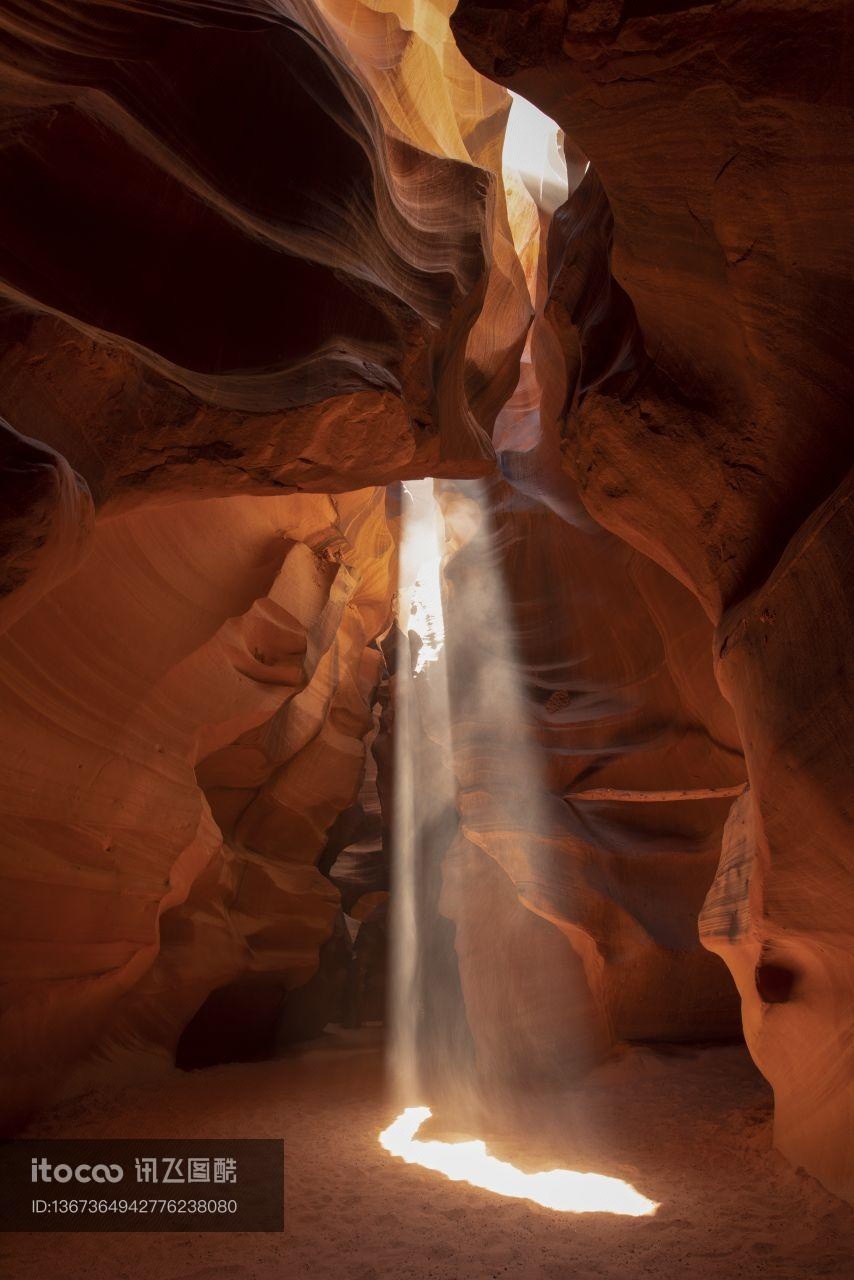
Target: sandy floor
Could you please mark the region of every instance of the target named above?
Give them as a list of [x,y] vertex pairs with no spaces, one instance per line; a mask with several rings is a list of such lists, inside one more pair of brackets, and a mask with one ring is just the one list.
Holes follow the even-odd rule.
[[349,1033],[275,1062],[225,1067],[174,1076],[159,1084],[85,1100],[56,1111],[30,1132],[43,1136],[284,1136],[287,1144],[285,1235],[52,1234],[6,1236],[0,1255],[0,1272],[9,1280],[177,1280],[393,1280],[487,1280],[491,1277],[542,1277],[547,1280],[632,1280],[653,1275],[661,1280],[737,1280],[854,1276],[854,1213],[771,1151],[769,1092],[742,1050],[731,1048],[664,1054],[636,1050],[598,1073],[582,1094],[567,1097],[536,1121],[528,1115],[524,1137],[481,1133],[495,1153],[529,1169],[559,1165],[622,1177],[661,1205],[654,1218],[562,1214],[478,1190],[395,1160],[381,1150],[375,1135],[394,1115],[384,1097],[380,1053],[366,1033]]

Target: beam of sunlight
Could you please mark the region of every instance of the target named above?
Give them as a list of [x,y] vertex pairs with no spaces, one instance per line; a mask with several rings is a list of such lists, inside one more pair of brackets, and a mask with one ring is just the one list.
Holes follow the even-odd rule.
[[[513,1002],[519,998],[511,971],[520,956],[504,956],[501,946],[483,953],[483,935],[477,928],[483,909],[468,880],[447,875],[447,856],[457,833],[484,844],[509,876],[523,874],[550,855],[548,814],[541,808],[544,782],[534,740],[526,726],[528,714],[487,490],[482,481],[457,481],[438,503],[431,479],[406,484],[402,513],[393,730],[395,750],[391,970],[391,1067],[401,1113],[379,1136],[381,1146],[392,1155],[457,1181],[563,1212],[602,1212],[635,1216],[653,1214],[658,1206],[621,1179],[560,1168],[529,1173],[491,1155],[482,1140],[451,1142],[418,1139],[418,1131],[432,1110],[409,1105],[413,1099],[438,1095],[473,1115],[482,1114],[481,1085],[496,1086],[517,1078],[520,1063],[552,1079],[564,1077],[578,1042],[584,1042],[590,1015],[581,1002],[572,1002],[576,1018],[569,1040],[558,1038],[543,1058],[541,1027],[513,1017]],[[443,601],[443,552],[464,554],[467,568],[457,561],[456,598]],[[482,949],[459,970],[460,948],[473,927]],[[558,980],[568,1001],[577,975],[547,969],[549,990]],[[481,1040],[470,1060],[461,1051],[474,1012]],[[451,926],[452,973],[440,934]],[[437,881],[443,881],[441,907],[435,895]],[[462,1003],[464,1031],[455,1022]]]
[[416,1137],[419,1128],[431,1115],[430,1107],[408,1107],[379,1136],[380,1145],[392,1155],[442,1174],[452,1181],[463,1181],[501,1196],[530,1200],[544,1207],[563,1212],[603,1212],[636,1217],[654,1214],[659,1205],[640,1194],[628,1183],[620,1179],[597,1174],[558,1169],[534,1173],[527,1173],[489,1154],[484,1143],[477,1140],[450,1143],[436,1140],[421,1140]]
[[407,482],[404,489],[408,502],[403,515],[403,533],[400,550],[398,619],[403,633],[414,632],[422,642],[413,670],[417,676],[428,663],[437,661],[444,642],[444,625],[441,592],[441,566],[444,536],[439,508],[433,496],[433,480]]
[[430,939],[424,924],[424,832],[434,825],[443,808],[454,807],[454,788],[450,770],[437,762],[438,745],[427,755],[429,779],[424,779],[426,734],[431,730],[447,742],[450,720],[446,674],[443,661],[444,625],[441,586],[441,565],[444,549],[444,528],[431,479],[408,482],[403,488],[396,623],[398,627],[394,700],[394,759],[393,886],[391,895],[390,1056],[395,1087],[402,1103],[421,1092],[423,1069],[418,1043],[424,1016],[424,991],[430,959]]

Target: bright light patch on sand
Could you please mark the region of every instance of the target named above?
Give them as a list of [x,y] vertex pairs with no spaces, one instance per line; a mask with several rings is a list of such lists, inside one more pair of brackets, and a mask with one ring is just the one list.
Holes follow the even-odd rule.
[[441,1174],[453,1181],[463,1181],[504,1197],[527,1199],[547,1208],[563,1212],[603,1212],[631,1216],[652,1215],[659,1205],[640,1194],[627,1182],[607,1176],[561,1169],[532,1173],[526,1173],[488,1154],[484,1142],[477,1140],[453,1143],[416,1139],[417,1130],[432,1114],[428,1107],[411,1107],[406,1109],[379,1136],[379,1142],[388,1153]]

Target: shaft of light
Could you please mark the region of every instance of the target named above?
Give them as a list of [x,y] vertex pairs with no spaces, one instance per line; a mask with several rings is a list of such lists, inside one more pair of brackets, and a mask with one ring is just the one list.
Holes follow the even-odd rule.
[[[394,831],[393,835],[394,889],[391,896],[390,1059],[400,1103],[422,1095],[418,1040],[425,985],[431,981],[429,966],[429,938],[423,937],[417,887],[422,856],[423,830],[438,811],[455,801],[450,770],[432,770],[427,785],[416,774],[416,762],[422,759],[417,736],[423,733],[419,713],[428,714],[447,736],[450,717],[446,676],[438,661],[445,641],[440,569],[443,550],[443,526],[431,479],[407,483],[399,561],[398,604],[398,641],[394,741]],[[422,646],[414,662],[410,644],[411,632],[419,637]],[[420,711],[416,681],[421,691]]]
[[415,1136],[421,1126],[432,1114],[429,1107],[408,1107],[379,1136],[379,1142],[388,1153],[441,1174],[453,1181],[463,1181],[501,1196],[530,1200],[544,1207],[563,1212],[605,1212],[629,1216],[642,1216],[654,1214],[659,1204],[639,1194],[628,1182],[603,1175],[560,1169],[534,1173],[527,1173],[489,1154],[484,1143],[479,1140],[451,1143],[435,1140],[420,1140]]
[[[530,1065],[539,1041],[522,1037],[479,1055],[473,1080],[444,1024],[452,1004],[440,1001],[448,973],[436,965],[432,946],[435,921],[420,910],[426,869],[446,852],[436,841],[437,819],[448,809],[459,812],[463,833],[510,829],[519,851],[535,865],[540,850],[537,834],[547,825],[540,799],[545,790],[541,761],[527,723],[529,715],[513,644],[513,625],[492,531],[487,491],[481,481],[457,482],[453,501],[441,514],[430,480],[408,484],[402,527],[398,605],[399,646],[395,696],[395,778],[394,889],[392,894],[391,1065],[400,1106],[436,1088],[438,1063],[440,1091],[451,1086],[458,1103],[482,1076],[498,1079],[521,1060]],[[431,1116],[430,1108],[407,1106],[378,1139],[392,1156],[498,1195],[530,1201],[559,1212],[601,1212],[641,1217],[655,1212],[658,1205],[618,1178],[563,1169],[528,1173],[489,1154],[483,1141],[448,1142],[418,1139],[418,1129]],[[452,538],[470,553],[464,607],[444,616],[441,571],[446,521]],[[454,765],[454,725],[450,707],[449,669],[455,674],[456,719],[463,722],[466,742],[477,745],[480,775],[459,792]],[[480,903],[452,879],[444,884],[441,910],[460,933],[479,918]],[[488,956],[491,983],[499,996],[487,1013],[505,1025],[513,1021],[511,976],[500,948]],[[472,974],[470,968],[458,975],[463,1000]],[[432,1068],[422,1069],[424,1048],[430,1050]],[[416,652],[409,642],[413,631],[422,641]]]

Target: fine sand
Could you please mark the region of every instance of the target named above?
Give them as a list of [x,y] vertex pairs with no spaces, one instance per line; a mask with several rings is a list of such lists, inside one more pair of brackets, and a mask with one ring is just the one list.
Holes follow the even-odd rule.
[[157,1083],[70,1103],[41,1119],[27,1136],[284,1137],[286,1144],[286,1228],[284,1234],[77,1234],[9,1235],[3,1240],[0,1273],[10,1280],[193,1280],[487,1280],[492,1277],[542,1277],[546,1280],[656,1280],[850,1279],[854,1273],[854,1212],[772,1151],[770,1092],[741,1048],[664,1051],[634,1050],[599,1070],[580,1091],[530,1109],[514,1137],[505,1120],[493,1133],[480,1133],[493,1152],[527,1170],[560,1166],[618,1176],[661,1205],[653,1218],[561,1213],[497,1196],[396,1160],[379,1148],[377,1134],[395,1115],[384,1092],[381,1050],[371,1032],[332,1034],[277,1061],[229,1066],[186,1074],[176,1072]]

